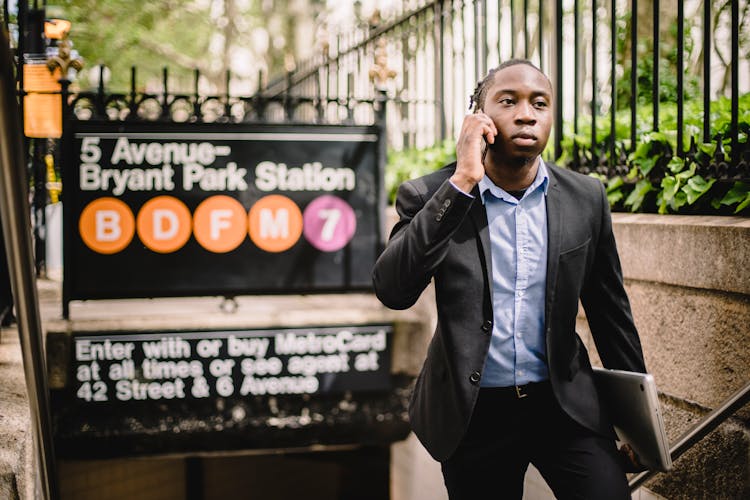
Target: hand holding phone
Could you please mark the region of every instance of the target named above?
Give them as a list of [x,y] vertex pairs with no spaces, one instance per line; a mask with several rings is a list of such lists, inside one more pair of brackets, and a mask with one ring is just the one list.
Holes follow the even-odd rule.
[[490,144],[493,144],[498,131],[491,119],[484,113],[481,111],[465,116],[456,146],[457,168],[451,180],[460,190],[469,193],[484,176],[485,170],[484,164]]

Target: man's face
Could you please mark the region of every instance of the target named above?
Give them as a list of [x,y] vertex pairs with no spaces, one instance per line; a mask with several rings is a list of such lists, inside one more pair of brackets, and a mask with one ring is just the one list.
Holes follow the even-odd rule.
[[543,151],[548,140],[553,120],[552,103],[552,90],[548,79],[536,69],[526,64],[517,64],[497,71],[494,76],[494,81],[488,89],[484,103],[483,110],[493,121],[498,131],[495,141],[490,147],[501,161],[509,161],[513,163],[522,163],[535,158]]

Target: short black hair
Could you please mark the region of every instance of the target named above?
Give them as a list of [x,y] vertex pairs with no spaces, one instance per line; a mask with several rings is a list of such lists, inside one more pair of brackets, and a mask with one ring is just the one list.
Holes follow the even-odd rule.
[[493,81],[496,73],[501,70],[513,66],[523,64],[532,67],[545,77],[549,81],[548,77],[537,66],[527,59],[514,58],[505,61],[490,70],[484,78],[478,82],[474,92],[470,97],[469,109],[475,112],[482,110],[483,108],[487,92]]

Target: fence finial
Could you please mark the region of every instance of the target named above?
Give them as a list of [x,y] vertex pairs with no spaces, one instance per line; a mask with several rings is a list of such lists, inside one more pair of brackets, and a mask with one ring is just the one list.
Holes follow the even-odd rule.
[[385,90],[388,80],[396,76],[396,71],[388,67],[386,42],[385,38],[381,36],[376,42],[375,55],[374,59],[375,63],[371,68],[369,72],[369,77],[375,83],[377,90]]
[[60,40],[58,44],[58,54],[48,59],[47,66],[51,72],[58,66],[60,69],[62,78],[66,79],[70,68],[80,71],[83,66],[83,60],[77,57],[72,59],[72,45],[68,38],[69,31],[64,31],[60,36]]

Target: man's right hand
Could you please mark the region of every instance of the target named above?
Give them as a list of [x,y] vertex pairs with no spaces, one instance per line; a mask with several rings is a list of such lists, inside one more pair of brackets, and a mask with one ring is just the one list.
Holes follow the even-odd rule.
[[457,165],[456,170],[450,180],[453,184],[464,192],[469,193],[480,180],[484,177],[485,173],[483,153],[488,144],[493,144],[498,131],[490,117],[482,112],[479,112],[465,116],[456,147]]

